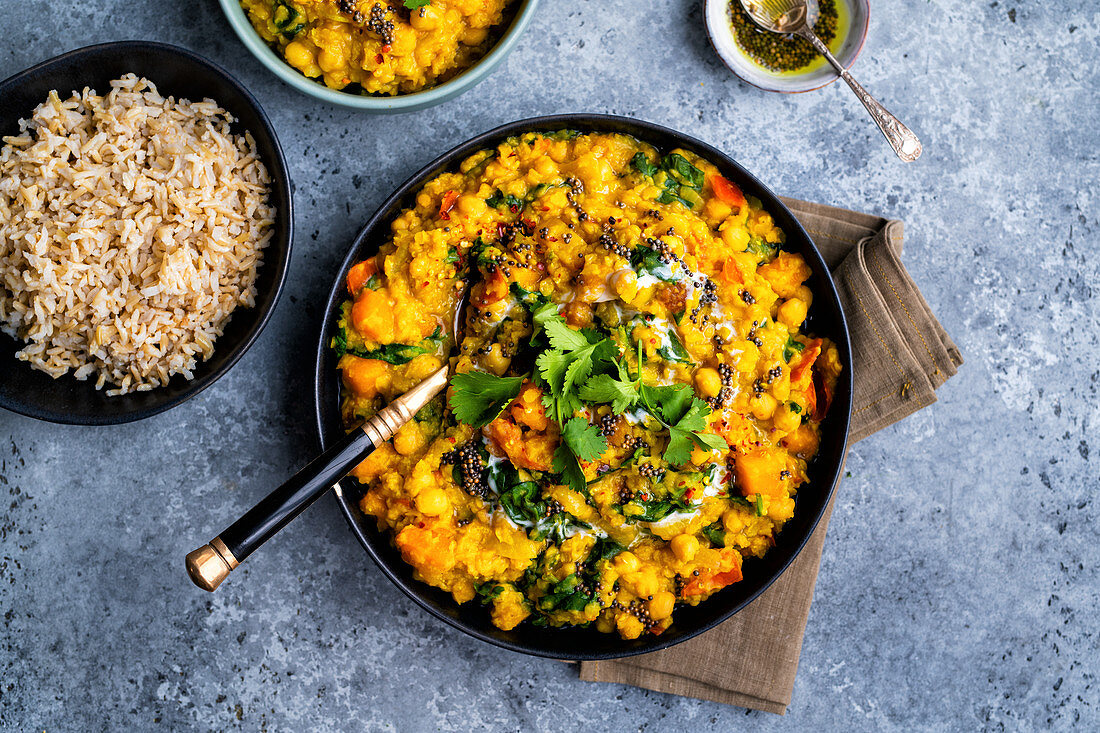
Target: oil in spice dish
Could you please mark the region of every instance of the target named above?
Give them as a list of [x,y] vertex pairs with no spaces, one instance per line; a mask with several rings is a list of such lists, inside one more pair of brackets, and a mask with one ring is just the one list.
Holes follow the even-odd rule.
[[[763,30],[755,24],[738,0],[732,0],[729,7],[733,34],[738,47],[748,58],[765,70],[780,75],[792,75],[814,70],[825,63],[825,59],[815,51],[809,41],[793,35],[782,35]],[[834,54],[838,51],[850,28],[850,11],[844,0],[819,0],[819,17],[814,26],[814,31]]]

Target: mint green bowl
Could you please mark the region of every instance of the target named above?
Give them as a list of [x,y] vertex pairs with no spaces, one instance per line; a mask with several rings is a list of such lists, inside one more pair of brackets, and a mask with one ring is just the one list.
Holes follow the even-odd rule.
[[218,0],[233,30],[255,57],[285,83],[312,97],[337,105],[381,114],[416,111],[448,101],[471,88],[489,76],[512,51],[534,16],[539,0],[521,0],[510,24],[498,41],[485,56],[463,72],[441,84],[415,93],[393,96],[353,94],[332,89],[303,75],[284,61],[259,35],[252,26],[238,0]]

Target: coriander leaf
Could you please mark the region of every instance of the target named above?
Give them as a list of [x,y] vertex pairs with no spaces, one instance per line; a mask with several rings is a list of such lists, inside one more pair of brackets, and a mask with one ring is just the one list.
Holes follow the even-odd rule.
[[712,433],[698,432],[694,432],[689,435],[699,448],[705,451],[720,450],[728,450],[728,445],[724,439],[719,436]]
[[556,304],[551,302],[541,306],[536,309],[533,315],[533,319],[535,323],[542,325],[548,320],[557,316],[558,316],[558,308]]
[[571,362],[566,372],[563,384],[563,393],[569,393],[574,392],[578,384],[584,382],[592,372],[592,355],[595,347],[592,345],[570,352]]
[[675,424],[670,426],[670,439],[663,456],[664,460],[672,465],[680,465],[687,462],[690,458],[692,447],[697,446],[703,450],[720,450],[726,447],[726,443],[718,436],[701,432],[708,426],[706,418],[710,413],[710,408],[700,399],[692,396],[690,405],[687,410]]
[[414,10],[430,5],[431,0],[404,0],[403,3],[406,9]]
[[482,427],[497,418],[504,409],[519,394],[524,377],[500,377],[483,372],[473,371],[454,375],[451,380],[452,393],[450,401],[450,405],[456,419],[477,428]]
[[586,461],[595,461],[607,448],[607,442],[596,427],[592,425],[584,418],[575,417],[566,422],[562,430],[562,437],[572,452],[578,457]]
[[674,384],[654,387],[642,384],[642,389],[648,404],[654,406],[659,414],[655,415],[670,425],[678,423],[689,409],[693,396],[692,388],[685,384]]
[[547,318],[543,320],[543,325],[547,332],[552,347],[565,351],[580,349],[590,345],[586,337],[578,331],[571,328],[560,318]]
[[689,432],[676,427],[669,428],[670,438],[662,459],[671,465],[681,465],[687,462],[690,458],[693,443]]
[[559,396],[562,392],[566,373],[570,365],[570,360],[567,354],[552,350],[547,350],[538,356],[536,362],[540,374],[550,388],[550,392],[545,397]]
[[689,409],[677,423],[677,427],[691,431],[702,431],[707,425],[706,417],[710,414],[711,410],[702,400],[696,397],[692,397]]
[[554,452],[553,467],[556,472],[560,473],[567,484],[573,489],[582,493],[587,490],[587,483],[582,469],[576,456],[563,441]]
[[579,395],[582,400],[599,403],[611,403],[613,412],[617,414],[621,414],[638,402],[639,396],[637,390],[633,382],[617,379],[607,374],[598,374],[580,388]]

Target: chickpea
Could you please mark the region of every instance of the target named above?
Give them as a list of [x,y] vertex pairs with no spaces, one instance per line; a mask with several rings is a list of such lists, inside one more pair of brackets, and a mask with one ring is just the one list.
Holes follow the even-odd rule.
[[617,271],[611,275],[610,280],[611,287],[618,297],[624,301],[629,302],[637,295],[638,289],[637,275],[631,270],[624,268]]
[[346,59],[342,51],[342,46],[328,46],[321,50],[317,60],[318,65],[325,73],[334,73],[342,69],[346,63]]
[[430,5],[428,5],[411,12],[409,21],[411,26],[417,30],[425,31],[434,29],[438,26],[440,19],[440,15],[438,11]]
[[431,487],[426,489],[416,496],[415,501],[417,510],[424,514],[431,516],[438,516],[444,513],[449,507],[450,503],[443,489],[436,487]]
[[636,555],[628,551],[624,551],[615,557],[613,563],[618,571],[622,574],[634,572],[640,567],[640,563]]
[[799,298],[792,298],[787,300],[779,306],[777,313],[777,320],[791,329],[796,329],[804,322],[808,312],[807,303]]
[[728,246],[735,251],[744,251],[749,242],[750,235],[742,226],[734,225],[724,227],[721,231],[721,237]]
[[633,585],[635,593],[640,597],[645,598],[656,593],[659,586],[656,576],[650,572],[637,572],[633,579]]
[[487,210],[487,205],[482,198],[475,195],[466,194],[459,197],[456,203],[458,210],[463,214],[470,217],[475,217],[483,215]]
[[694,558],[699,548],[699,543],[696,537],[687,533],[674,536],[670,542],[671,549],[678,559],[684,562],[689,562]]
[[300,70],[304,70],[314,63],[314,56],[312,50],[303,43],[298,41],[292,41],[286,47],[284,51],[285,58],[290,65]]
[[394,448],[400,454],[405,456],[410,455],[420,449],[423,445],[425,441],[424,436],[419,427],[419,424],[415,421],[409,421],[398,430],[394,437]]
[[723,525],[727,531],[736,533],[741,531],[744,527],[744,520],[740,512],[734,509],[729,509],[723,513],[721,518]]
[[790,382],[788,374],[784,374],[780,379],[773,383],[771,390],[772,395],[780,402],[785,402],[789,398],[790,392]]
[[511,359],[503,355],[501,343],[494,343],[491,347],[489,353],[484,356],[483,361],[484,366],[498,376],[504,375],[511,363]]
[[462,41],[465,45],[471,46],[475,46],[483,43],[488,36],[489,28],[469,28],[464,35]]
[[715,223],[723,221],[729,216],[733,207],[717,198],[710,198],[707,202],[704,208],[704,214],[709,221]]
[[557,172],[557,166],[555,162],[548,157],[541,157],[536,160],[534,167],[541,176],[548,178]]
[[773,416],[773,422],[776,429],[786,432],[792,432],[798,428],[801,422],[801,416],[791,410],[789,404],[784,404],[776,410]]
[[408,267],[410,276],[416,280],[423,280],[428,277],[433,263],[432,259],[426,256],[417,256],[411,260]]
[[675,603],[675,597],[671,592],[665,591],[660,591],[652,595],[654,596],[648,603],[648,610],[651,618],[655,620],[661,620],[667,618],[672,614]]
[[736,369],[740,372],[745,373],[750,373],[754,371],[759,359],[759,350],[752,342],[746,342],[741,346],[742,350],[737,359]]
[[592,324],[593,314],[593,310],[590,304],[579,300],[574,300],[567,305],[564,310],[564,316],[569,324],[576,328],[586,328]]
[[621,636],[626,639],[634,639],[639,637],[644,629],[643,623],[636,618],[626,613],[620,613],[616,620],[616,626]]
[[716,369],[708,367],[702,367],[697,370],[695,374],[695,379],[696,387],[703,396],[708,397],[716,397],[720,391],[722,386],[721,379]]
[[750,400],[750,408],[753,414],[757,419],[762,420],[770,418],[776,410],[777,402],[773,396],[767,393],[757,393]]

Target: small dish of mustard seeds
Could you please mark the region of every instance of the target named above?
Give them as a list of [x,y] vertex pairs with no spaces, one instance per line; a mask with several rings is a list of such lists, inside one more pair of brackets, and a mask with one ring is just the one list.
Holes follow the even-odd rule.
[[[840,77],[805,39],[768,32],[755,25],[738,0],[705,0],[705,14],[708,36],[713,47],[726,65],[741,79],[761,89],[787,93],[810,91],[828,85]],[[813,29],[847,69],[860,54],[867,31],[869,16],[869,0],[820,0],[818,19]]]

